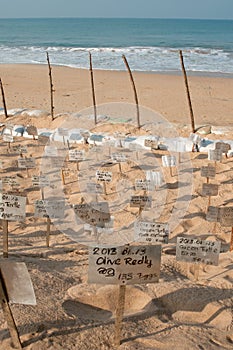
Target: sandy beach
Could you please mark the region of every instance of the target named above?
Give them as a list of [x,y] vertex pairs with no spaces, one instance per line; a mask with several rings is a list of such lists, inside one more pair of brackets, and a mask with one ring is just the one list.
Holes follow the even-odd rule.
[[[202,196],[202,185],[208,181],[201,174],[201,168],[208,165],[207,152],[185,152],[189,159],[184,157],[172,173],[162,166],[162,156],[170,154],[166,150],[147,150],[145,158],[151,168],[163,172],[164,184],[154,191],[152,211],[142,213],[142,219],[153,220],[156,213],[160,215],[159,219],[165,223],[173,216],[178,223],[169,235],[169,243],[163,245],[159,283],[138,284],[126,287],[125,313],[121,335],[122,343],[118,348],[122,350],[222,350],[231,350],[233,345],[233,252],[229,251],[232,228],[205,219],[209,196]],[[41,198],[42,194],[39,188],[32,185],[32,175],[39,175],[44,149],[34,140],[15,136],[14,145],[29,147],[27,157],[34,157],[36,166],[27,171],[16,166],[18,157],[1,137],[0,144],[2,165],[1,178],[14,175],[20,183],[18,193],[27,197],[26,218],[23,222],[9,222],[9,261],[26,263],[34,288],[38,305],[34,306],[13,304],[11,307],[24,350],[114,350],[115,315],[118,286],[95,284],[88,284],[88,247],[61,231],[59,226],[51,223],[49,247],[46,243],[47,220],[34,217],[34,201]],[[188,136],[191,131],[187,99],[182,75],[133,73],[140,105],[159,113],[170,122],[175,123]],[[76,113],[92,105],[90,74],[88,70],[52,66],[55,114],[59,117],[52,121],[50,116],[32,117],[17,115],[8,119],[11,124],[30,124],[38,127],[55,129],[68,113]],[[8,110],[19,109],[50,111],[50,101],[48,67],[40,65],[0,65],[0,76],[3,83]],[[189,80],[196,125],[204,125],[233,127],[233,79],[191,76]],[[116,102],[134,103],[134,97],[128,73],[124,72],[94,70],[95,91],[97,104]],[[199,238],[221,242],[221,251],[218,265],[201,264],[198,270],[192,263],[177,261],[175,255],[177,236]],[[112,171],[113,181],[106,185],[106,193],[100,195],[101,200],[113,202],[117,196],[121,199],[124,193],[119,185],[126,180],[132,185],[136,179],[144,176],[142,170],[136,166],[138,159],[130,159],[121,165],[101,163],[101,146],[94,155],[95,164],[104,170]],[[219,185],[218,195],[211,197],[211,206],[232,206],[233,157],[223,157],[222,162],[210,163],[216,167],[216,177],[209,182]],[[66,161],[65,182],[61,184],[60,168],[54,187],[72,205],[82,203],[83,197],[77,178],[79,171],[86,178],[81,166],[79,170],[74,162]],[[114,225],[117,230],[138,218],[138,208],[132,208],[127,204],[124,209],[116,212]],[[3,313],[0,308],[0,350],[12,350],[11,341]],[[200,136],[212,139],[233,140],[232,130],[222,135],[210,134]],[[121,130],[127,131],[127,125],[112,125],[108,128],[113,132]],[[88,145],[73,144],[73,149],[89,151]],[[65,219],[75,232],[75,226],[67,215]],[[133,130],[129,128],[127,136],[133,136]],[[6,184],[5,191],[11,191],[12,187]],[[2,253],[3,243],[1,234],[0,249]],[[0,122],[6,122],[5,117],[1,115]],[[1,255],[0,262],[6,260]],[[174,208],[179,210],[173,214]]]
[[[171,122],[179,124],[190,124],[189,111],[184,81],[182,74],[178,75],[154,74],[133,72],[134,78],[139,100],[139,104],[161,114]],[[38,109],[50,112],[50,91],[48,71],[47,65],[10,65],[0,64],[0,76],[4,86],[6,101],[8,109],[19,108]],[[232,95],[233,87],[233,79],[227,78],[188,76],[191,97],[196,125],[216,125],[233,126],[233,99]],[[52,75],[55,92],[54,99],[55,114],[66,113],[76,113],[85,108],[92,106],[92,98],[90,74],[89,70],[56,66],[52,66]],[[134,95],[128,73],[121,71],[96,71],[93,66],[96,100],[97,104],[116,102],[134,103]]]

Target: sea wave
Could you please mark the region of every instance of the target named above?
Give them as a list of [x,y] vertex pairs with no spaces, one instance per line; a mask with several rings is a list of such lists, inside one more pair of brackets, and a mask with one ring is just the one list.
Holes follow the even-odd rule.
[[0,48],[0,63],[31,63],[46,64],[46,52],[49,52],[51,64],[67,66],[78,68],[89,68],[89,51],[92,55],[93,68],[97,69],[124,70],[125,68],[121,55],[125,54],[130,66],[133,71],[158,72],[162,72],[181,71],[179,56],[179,50],[181,49],[183,53],[186,69],[192,72],[221,73],[233,74],[233,53],[222,49],[218,49],[198,47],[187,47],[174,49],[169,47],[136,46],[122,47],[88,47],[44,46],[14,46],[16,47],[2,45]]

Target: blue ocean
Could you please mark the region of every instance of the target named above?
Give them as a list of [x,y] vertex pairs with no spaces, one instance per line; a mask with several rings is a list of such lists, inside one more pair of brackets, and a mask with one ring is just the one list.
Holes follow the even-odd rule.
[[49,53],[51,64],[82,68],[89,68],[89,51],[92,55],[93,69],[118,70],[125,70],[122,54],[126,56],[130,67],[134,71],[176,73],[181,71],[179,56],[179,50],[182,50],[186,69],[192,74],[227,75],[233,73],[233,20],[202,20],[180,19],[154,19],[80,18],[45,18],[41,19],[0,19],[0,63],[20,63],[47,64],[45,52]]

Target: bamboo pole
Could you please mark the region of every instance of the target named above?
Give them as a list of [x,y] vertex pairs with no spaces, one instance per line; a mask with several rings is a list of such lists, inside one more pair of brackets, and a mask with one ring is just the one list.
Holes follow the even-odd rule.
[[94,111],[94,116],[95,126],[97,123],[97,117],[96,100],[95,95],[94,80],[92,64],[92,57],[90,51],[89,53],[89,57],[90,71],[91,81],[92,95]]
[[132,85],[133,88],[135,101],[136,105],[137,117],[137,125],[139,129],[141,127],[140,123],[140,119],[139,106],[137,93],[135,84],[132,73],[127,60],[125,56],[126,55],[122,55],[122,57],[123,59],[129,74]]
[[179,51],[181,65],[182,67],[183,74],[185,83],[187,96],[188,100],[190,115],[191,122],[192,132],[195,133],[195,124],[193,110],[192,106],[190,93],[189,88],[187,76],[185,68],[184,63],[182,52],[182,50]]
[[53,87],[52,75],[52,71],[50,63],[49,56],[48,52],[46,53],[47,55],[47,59],[49,71],[50,88],[50,103],[52,120],[54,120],[54,109],[53,94],[55,91]]
[[2,96],[2,100],[4,109],[5,118],[7,119],[8,117],[6,104],[4,90],[1,78],[0,79],[0,87]]

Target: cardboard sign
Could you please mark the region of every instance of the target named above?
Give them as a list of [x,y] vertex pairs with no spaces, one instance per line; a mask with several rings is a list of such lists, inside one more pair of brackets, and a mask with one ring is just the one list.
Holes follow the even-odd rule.
[[176,256],[177,261],[184,261],[194,263],[202,263],[210,265],[218,265],[219,256],[221,243],[218,241],[210,241],[198,239],[179,237],[177,237]]
[[148,243],[168,243],[169,231],[169,229],[168,224],[164,223],[148,222],[140,221],[136,221],[134,225],[135,239],[135,241],[143,242]]
[[27,197],[23,197],[4,193],[1,195],[0,208],[0,219],[6,220],[9,221],[20,221],[25,219],[26,198]]
[[233,207],[222,207],[218,210],[220,210],[220,222],[222,226],[231,227],[233,227]]
[[186,142],[182,140],[179,140],[175,141],[174,147],[174,151],[181,153],[181,152],[185,152],[186,150]]
[[35,158],[31,158],[33,157],[29,158],[19,158],[18,161],[18,167],[21,168],[27,168],[25,169],[34,168],[36,166],[35,162]]
[[221,162],[222,160],[222,151],[220,149],[216,149],[214,150],[208,150],[208,159],[213,161],[217,161]]
[[152,197],[150,196],[139,196],[135,195],[131,197],[130,202],[130,207],[145,208],[145,207],[150,208],[152,204]]
[[216,184],[204,183],[202,186],[202,195],[205,196],[217,196],[218,194],[218,185]]
[[153,283],[158,282],[160,273],[161,255],[161,245],[139,246],[104,247],[89,247],[89,260],[88,283],[115,284],[120,285],[133,284]]
[[64,215],[65,203],[63,199],[59,200],[36,200],[34,203],[34,216],[40,218],[51,218],[49,219],[58,218],[64,218]]
[[85,151],[83,150],[82,150],[73,149],[69,150],[69,161],[75,161],[77,162],[85,160]]
[[59,136],[64,136],[62,137],[69,136],[69,129],[65,128],[59,128],[57,129],[58,131]]
[[26,129],[26,133],[27,131],[28,135],[35,136],[39,135],[38,134],[37,128],[34,126],[27,126]]
[[163,182],[162,172],[161,174],[161,172],[153,171],[146,171],[146,180],[147,180],[153,183],[155,187],[156,186],[161,186]]
[[162,156],[162,165],[165,167],[172,167],[176,166],[176,157],[174,156],[170,156],[164,155],[166,156]]
[[27,151],[27,147],[26,146],[18,145],[14,145],[13,147],[12,145],[11,151],[12,153],[21,154],[25,154],[29,151]]
[[57,147],[52,146],[48,145],[46,145],[44,149],[44,155],[47,157],[56,157],[58,156],[58,152]]
[[158,149],[158,139],[145,139],[144,142],[144,146],[146,147],[150,147],[152,149]]
[[86,192],[91,193],[102,194],[103,192],[103,186],[102,188],[101,184],[97,183],[87,183],[86,190]]
[[34,187],[38,187],[42,188],[48,186],[50,186],[50,181],[48,177],[49,176],[44,175],[40,175],[40,176],[33,175],[32,178],[32,184]]
[[216,168],[213,166],[210,165],[206,166],[202,166],[201,169],[201,175],[202,177],[211,178],[215,178],[216,172]]
[[230,144],[223,142],[217,142],[215,145],[215,149],[219,149],[222,153],[226,154],[230,149],[231,151],[231,147]]
[[14,142],[14,137],[12,135],[8,134],[3,134],[3,141],[10,143]]
[[94,226],[103,227],[105,226],[105,223],[110,221],[110,215],[108,202],[93,202],[90,204],[85,203],[83,204],[77,204],[73,206],[74,210],[74,211],[79,218],[86,223],[87,223]]
[[49,160],[49,166],[52,167],[57,168],[61,168],[63,165],[64,161],[64,157],[51,157]]
[[97,170],[96,173],[96,177],[98,181],[105,182],[111,182],[112,180],[112,172],[104,171]]
[[46,145],[49,141],[50,140],[49,136],[42,135],[38,135],[38,143],[42,145]]
[[189,140],[193,142],[195,144],[200,144],[201,142],[201,138],[198,134],[192,133],[191,133],[189,137]]
[[220,210],[219,210],[220,208],[212,206],[209,206],[207,210],[206,219],[207,221],[212,222],[219,222],[220,218]]
[[135,181],[135,189],[136,191],[140,190],[149,191],[153,191],[155,187],[154,183],[151,183],[149,180],[137,179]]
[[133,151],[137,151],[135,152],[142,150],[142,146],[140,144],[134,143],[129,143],[129,147],[128,145],[129,150]]
[[20,187],[20,183],[16,180],[18,180],[16,176],[6,176],[2,178],[2,184],[4,185],[8,185],[12,187]]
[[117,163],[126,162],[127,160],[127,158],[125,154],[121,153],[112,153],[111,155],[111,159],[112,161]]

